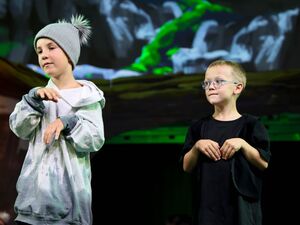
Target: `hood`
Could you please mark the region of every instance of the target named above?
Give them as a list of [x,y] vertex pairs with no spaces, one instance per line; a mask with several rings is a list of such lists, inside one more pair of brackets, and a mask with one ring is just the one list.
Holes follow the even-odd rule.
[[[60,93],[61,97],[61,99],[71,106],[74,107],[81,107],[87,105],[92,104],[96,102],[100,102],[101,107],[104,108],[105,104],[105,100],[103,91],[98,88],[93,82],[86,80],[77,80],[81,85],[82,83],[82,87],[74,89],[64,89],[62,90],[58,89],[51,79],[50,79],[46,87],[50,87],[55,89]],[[81,93],[76,93],[76,96],[80,96],[81,97],[75,98],[72,94],[73,91],[77,91]]]

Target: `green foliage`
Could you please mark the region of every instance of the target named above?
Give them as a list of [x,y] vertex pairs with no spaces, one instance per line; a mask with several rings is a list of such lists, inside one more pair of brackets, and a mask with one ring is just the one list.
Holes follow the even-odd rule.
[[166,53],[166,54],[169,58],[174,54],[178,52],[180,48],[176,47],[169,49]]
[[173,71],[171,67],[169,67],[165,66],[167,67],[162,67],[153,69],[153,73],[156,75],[160,75],[167,74],[171,73]]
[[4,57],[8,56],[8,55],[11,51],[14,48],[18,46],[16,43],[8,42],[1,42],[0,45],[0,57]]
[[201,0],[183,0],[178,3],[183,12],[181,16],[167,22],[160,27],[159,31],[153,40],[149,43],[143,47],[140,57],[137,58],[134,63],[127,68],[135,71],[142,72],[149,72],[157,74],[166,74],[167,71],[173,71],[168,68],[155,68],[160,65],[161,59],[161,54],[166,54],[169,58],[178,51],[178,48],[173,48],[171,44],[174,44],[174,39],[177,33],[184,30],[189,29],[196,30],[201,22],[201,18],[206,11],[212,11],[217,12],[221,11],[230,12],[230,9],[217,4],[213,4],[207,1]]
[[92,79],[93,78],[93,74],[91,73],[87,73],[86,75],[85,73],[85,78],[88,79]]

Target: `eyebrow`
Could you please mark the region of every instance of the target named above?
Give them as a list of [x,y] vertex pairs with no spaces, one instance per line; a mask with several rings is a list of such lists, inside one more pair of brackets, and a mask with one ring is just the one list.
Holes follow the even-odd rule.
[[[218,75],[212,79],[207,79],[210,80],[224,80],[226,78],[221,77]],[[206,79],[206,78],[205,77],[205,79]]]
[[[58,46],[55,42],[51,41],[46,44],[47,47],[52,46]],[[37,46],[36,50],[37,49],[41,49],[43,47]]]

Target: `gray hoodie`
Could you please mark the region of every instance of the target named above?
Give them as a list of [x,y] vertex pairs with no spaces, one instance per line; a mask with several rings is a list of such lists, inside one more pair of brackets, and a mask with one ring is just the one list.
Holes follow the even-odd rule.
[[[25,222],[31,224],[77,224],[88,225],[92,224],[91,200],[92,196],[91,185],[91,177],[90,152],[97,152],[103,145],[105,140],[102,114],[102,110],[105,104],[105,99],[101,90],[91,81],[78,80],[83,86],[79,88],[59,90],[50,79],[47,86],[56,89],[62,97],[57,103],[50,101],[44,101],[28,94],[24,95],[21,101],[17,103],[14,110],[11,114],[9,120],[9,124],[12,131],[20,138],[29,141],[29,146],[17,184],[17,189],[18,195],[15,204],[15,210],[17,214],[16,220]],[[43,141],[43,134],[46,127],[58,117],[62,118],[65,128],[58,140],[53,140],[50,144],[46,145]]]

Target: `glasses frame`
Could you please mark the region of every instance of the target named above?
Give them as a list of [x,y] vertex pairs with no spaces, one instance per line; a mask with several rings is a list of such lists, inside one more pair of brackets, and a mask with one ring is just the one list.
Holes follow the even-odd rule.
[[221,79],[216,79],[214,80],[209,80],[201,82],[201,87],[205,90],[209,89],[209,88],[212,84],[215,89],[219,89],[219,88],[227,83],[237,84],[236,85],[240,84],[241,83],[236,81],[232,81]]

